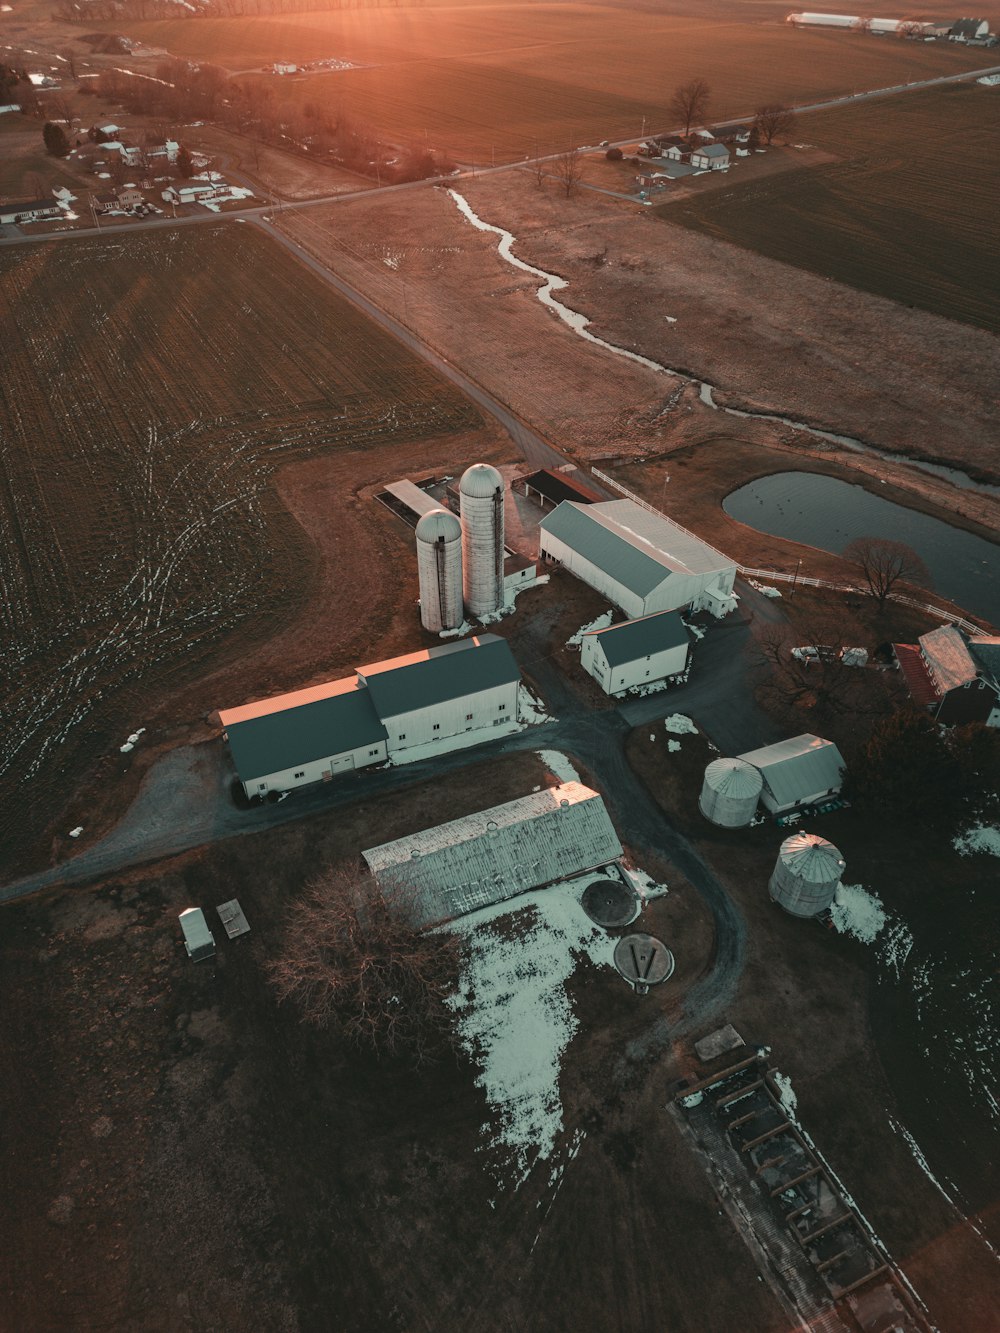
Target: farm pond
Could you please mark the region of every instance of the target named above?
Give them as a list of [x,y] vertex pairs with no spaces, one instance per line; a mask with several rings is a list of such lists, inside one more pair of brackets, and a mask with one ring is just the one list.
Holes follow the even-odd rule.
[[960,608],[1000,625],[1000,546],[938,519],[876,496],[861,486],[816,473],[789,471],[765,476],[730,493],[723,501],[724,512],[730,517],[768,535],[804,543],[839,555],[853,539],[865,536],[879,536],[907,543],[921,556],[931,575],[930,589],[956,603]]

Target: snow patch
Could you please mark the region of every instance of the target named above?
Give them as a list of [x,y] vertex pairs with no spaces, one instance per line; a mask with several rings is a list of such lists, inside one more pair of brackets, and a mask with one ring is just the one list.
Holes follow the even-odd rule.
[[780,1104],[788,1115],[790,1119],[794,1119],[797,1106],[797,1096],[793,1089],[790,1077],[775,1071],[773,1077],[778,1092]]
[[979,853],[1000,857],[1000,826],[977,823],[953,840],[953,846],[963,856]]
[[887,917],[881,900],[861,885],[848,885],[840,884],[831,911],[834,926],[840,933],[850,935],[864,943],[873,943],[886,924]]
[[698,728],[688,716],[677,713],[665,718],[663,724],[667,732],[676,735],[698,735]]
[[82,833],[84,831],[83,826],[78,826],[71,830],[70,829],[68,836],[74,839],[78,838]]
[[577,647],[581,645],[583,636],[589,632],[601,630],[610,626],[613,618],[613,610],[609,609],[597,617],[591,622],[583,626],[568,639],[566,645],[568,647]]
[[580,776],[572,762],[567,756],[557,751],[543,750],[536,752],[546,766],[554,776],[558,777],[561,783],[568,782],[580,782]]

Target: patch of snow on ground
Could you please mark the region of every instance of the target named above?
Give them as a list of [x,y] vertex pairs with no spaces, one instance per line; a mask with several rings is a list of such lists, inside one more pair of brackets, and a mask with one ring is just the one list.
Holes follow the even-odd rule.
[[663,724],[667,732],[675,735],[698,734],[698,729],[691,719],[685,715],[679,714],[674,714],[664,719]]
[[570,759],[559,751],[543,750],[536,752],[549,770],[562,782],[576,782],[580,780],[580,776]]
[[[479,1067],[476,1083],[482,1087],[494,1115],[484,1129],[489,1145],[496,1150],[517,1189],[538,1161],[550,1158],[564,1125],[559,1089],[561,1059],[579,1025],[566,991],[566,983],[582,958],[597,966],[612,966],[612,939],[586,916],[579,899],[591,875],[577,881],[560,884],[484,909],[450,925],[469,945],[456,995],[449,1002],[457,1012],[460,1039]],[[492,926],[501,918],[517,913],[515,938],[506,938]]]
[[696,624],[690,622],[684,621],[685,626],[689,630],[696,640],[700,640],[705,636],[706,630],[702,627]]
[[668,741],[668,752],[677,752],[681,750],[681,742],[672,739]]
[[791,1078],[776,1071],[774,1075],[774,1081],[779,1093],[779,1099],[782,1107],[790,1118],[794,1117],[797,1106],[797,1097],[792,1086]]
[[864,943],[873,943],[887,922],[886,914],[880,899],[864,889],[862,885],[841,885],[837,889],[836,898],[831,910],[834,926],[841,933],[850,935]]
[[669,891],[668,886],[654,881],[648,873],[640,869],[629,868],[625,873],[632,886],[639,896],[643,904],[665,896]]
[[467,621],[463,621],[459,627],[451,629],[445,629],[438,632],[438,637],[445,638],[464,636],[472,631],[473,625]]
[[[537,725],[553,720],[546,712],[544,706],[523,683],[518,686],[518,715],[522,726]],[[500,734],[506,734],[505,730]]]
[[614,613],[610,609],[597,617],[591,622],[582,627],[567,640],[567,647],[575,646],[579,647],[585,634],[592,631],[601,630],[610,626]]
[[78,826],[73,829],[69,831],[69,837],[76,839],[82,834],[83,830],[83,826]]
[[977,823],[953,840],[953,846],[963,856],[983,852],[1000,858],[1000,826]]

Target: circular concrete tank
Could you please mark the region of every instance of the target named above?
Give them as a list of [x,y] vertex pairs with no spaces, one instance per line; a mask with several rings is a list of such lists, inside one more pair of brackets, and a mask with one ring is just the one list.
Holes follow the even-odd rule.
[[624,926],[632,922],[639,915],[640,904],[634,891],[620,881],[606,876],[594,878],[583,892],[581,903],[585,911],[592,921],[606,927]]
[[770,897],[791,914],[800,917],[811,917],[827,909],[832,905],[846,865],[844,858],[833,844],[818,835],[800,832],[787,837],[782,844],[769,884]]
[[429,511],[420,518],[415,529],[420,597],[421,622],[431,632],[457,628],[463,623],[462,526],[458,517],[439,507]]
[[748,826],[755,815],[763,783],[759,770],[742,760],[735,758],[718,758],[706,767],[698,808],[708,820],[722,827],[738,828]]
[[459,488],[461,520],[463,535],[464,600],[470,615],[482,618],[498,610],[503,605],[504,541],[504,484],[500,473],[490,465],[476,463],[466,470],[461,479]]

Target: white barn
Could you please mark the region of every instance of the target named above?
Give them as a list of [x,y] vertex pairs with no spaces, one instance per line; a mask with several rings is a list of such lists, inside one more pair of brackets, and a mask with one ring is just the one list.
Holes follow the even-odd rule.
[[759,771],[763,780],[761,800],[770,813],[779,814],[836,796],[842,788],[845,763],[835,743],[807,733],[737,756]]
[[414,895],[415,914],[421,925],[446,920],[514,896],[615,862],[623,850],[600,794],[577,782],[568,782],[364,851],[363,858],[382,888]]
[[689,632],[677,611],[659,613],[584,634],[581,641],[581,664],[608,695],[616,695],[638,686],[651,685],[681,674],[687,669],[690,646]]
[[714,170],[727,169],[730,164],[730,149],[723,143],[711,143],[703,147],[693,150],[690,156],[691,166],[699,170]]
[[620,607],[631,619],[684,607],[723,616],[737,606],[733,591],[737,564],[669,519],[628,499],[586,505],[565,501],[540,521],[540,557],[561,565]]

